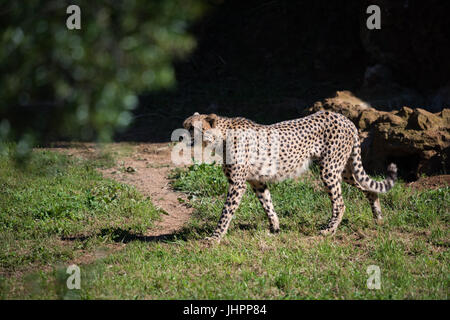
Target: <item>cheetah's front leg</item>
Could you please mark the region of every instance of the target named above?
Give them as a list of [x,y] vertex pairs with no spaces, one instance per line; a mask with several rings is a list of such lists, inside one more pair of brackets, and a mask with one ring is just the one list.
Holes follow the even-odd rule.
[[242,197],[245,192],[246,188],[246,182],[242,180],[243,181],[230,181],[227,197],[222,213],[217,226],[211,237],[207,237],[206,240],[219,242],[226,233],[229,226],[232,218],[241,201]]

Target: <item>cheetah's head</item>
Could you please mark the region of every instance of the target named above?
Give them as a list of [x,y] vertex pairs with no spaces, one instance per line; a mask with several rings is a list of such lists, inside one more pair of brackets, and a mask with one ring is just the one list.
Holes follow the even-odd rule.
[[195,140],[194,138],[197,134],[200,138],[201,137],[203,145],[207,144],[206,143],[214,141],[214,136],[211,129],[215,129],[217,124],[218,116],[215,114],[200,114],[197,112],[191,116],[186,119],[183,123],[183,127],[187,130],[189,130],[190,135],[191,139],[191,145],[194,145]]

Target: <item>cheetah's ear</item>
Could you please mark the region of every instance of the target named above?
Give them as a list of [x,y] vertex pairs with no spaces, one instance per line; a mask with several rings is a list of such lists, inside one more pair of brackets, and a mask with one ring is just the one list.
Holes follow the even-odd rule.
[[207,121],[211,127],[211,128],[215,128],[216,127],[216,123],[218,119],[218,116],[215,114],[208,114],[210,115],[206,116],[205,121]]
[[197,112],[196,112],[192,115],[196,116],[201,115]]

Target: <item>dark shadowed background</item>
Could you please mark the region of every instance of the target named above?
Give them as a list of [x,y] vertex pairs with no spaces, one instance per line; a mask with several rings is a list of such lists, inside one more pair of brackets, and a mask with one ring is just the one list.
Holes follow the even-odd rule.
[[[124,139],[167,140],[174,124],[179,125],[184,118],[195,112],[212,112],[229,116],[244,116],[265,123],[300,117],[304,109],[316,101],[333,95],[336,90],[350,90],[380,110],[389,110],[407,105],[413,107],[421,107],[435,112],[450,104],[448,92],[445,103],[440,101],[439,90],[449,89],[450,55],[450,20],[445,18],[450,8],[449,3],[441,1],[422,2],[416,1],[345,1],[341,2],[316,1],[223,1],[213,6],[213,10],[190,28],[199,45],[185,60],[176,63],[176,86],[170,90],[142,95],[140,108],[136,112],[142,117],[125,135],[119,136]],[[376,2],[382,10],[382,30],[368,30],[366,26],[366,7]],[[374,66],[379,66],[388,74],[365,79],[366,71]]]

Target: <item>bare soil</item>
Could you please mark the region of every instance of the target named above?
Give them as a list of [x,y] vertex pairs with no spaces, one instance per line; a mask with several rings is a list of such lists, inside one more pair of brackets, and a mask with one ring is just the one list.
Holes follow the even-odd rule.
[[423,177],[419,179],[416,181],[408,183],[407,186],[411,187],[414,190],[435,189],[442,188],[440,187],[450,186],[450,175],[436,175],[438,176]]
[[166,214],[162,214],[162,220],[156,223],[156,226],[147,232],[146,236],[159,236],[170,235],[181,229],[188,220],[193,210],[185,204],[188,202],[184,194],[174,191],[171,187],[168,177],[169,172],[176,167],[171,161],[171,150],[167,143],[144,143],[135,147],[135,152],[130,156],[121,159],[121,171],[114,168],[105,170],[101,170],[104,176],[134,186],[143,194],[150,197],[154,205],[163,210]]

